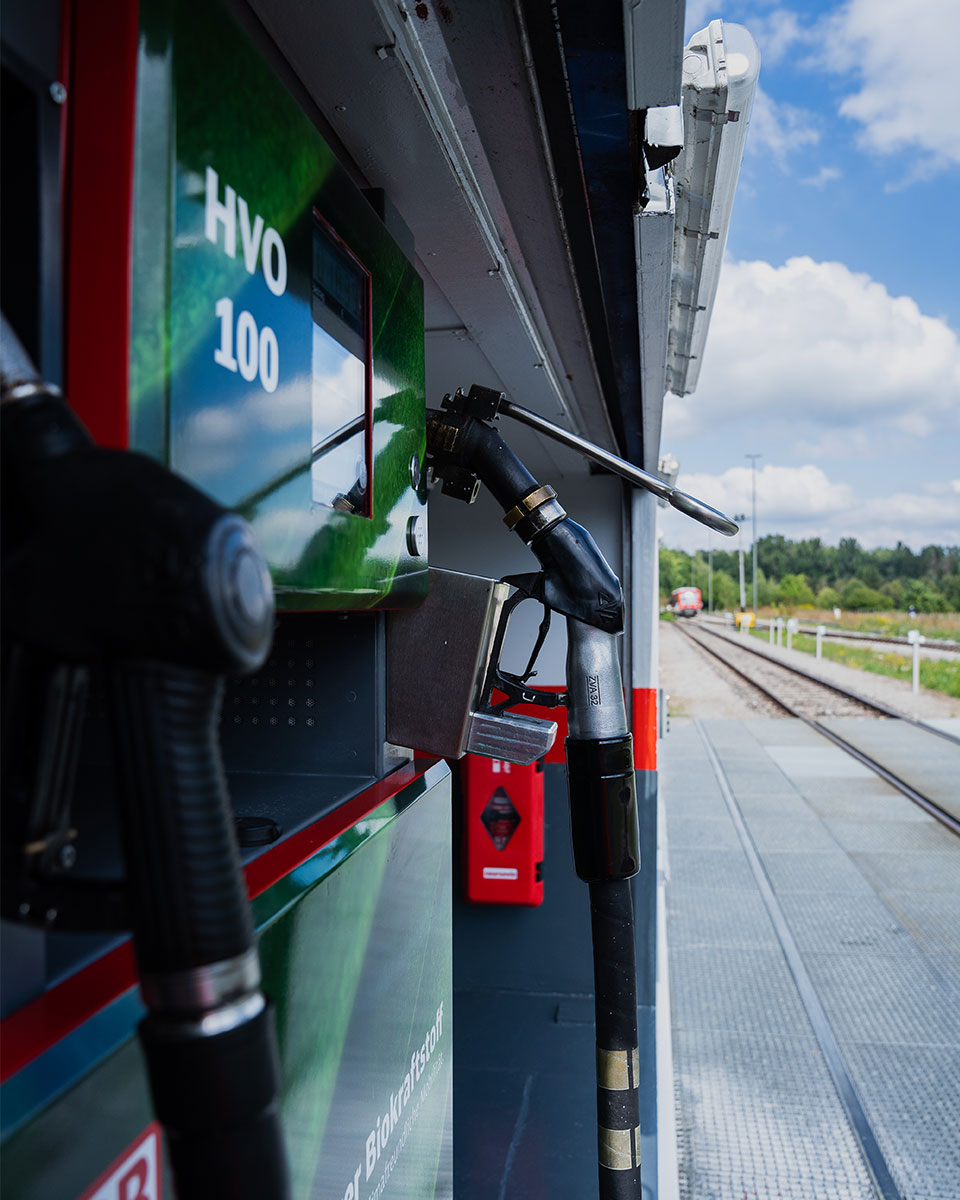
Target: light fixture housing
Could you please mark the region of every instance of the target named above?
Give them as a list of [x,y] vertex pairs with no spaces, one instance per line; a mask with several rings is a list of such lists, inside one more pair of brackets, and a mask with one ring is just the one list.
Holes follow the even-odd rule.
[[[679,470],[679,461],[676,456],[668,452],[661,455],[658,462],[657,474],[671,487],[675,485]],[[658,506],[667,508],[667,501],[658,498]]]
[[741,25],[715,20],[688,40],[683,63],[683,103],[684,149],[673,164],[675,214],[666,379],[667,389],[677,395],[687,395],[696,388],[725,248],[750,114],[757,86],[761,53],[750,33]]

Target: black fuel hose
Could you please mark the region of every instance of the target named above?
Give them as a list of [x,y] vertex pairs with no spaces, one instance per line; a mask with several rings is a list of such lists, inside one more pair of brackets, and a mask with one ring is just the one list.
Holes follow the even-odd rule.
[[541,486],[489,424],[465,411],[428,410],[427,441],[434,472],[462,496],[469,490],[461,472],[478,477],[505,510],[505,522],[521,536],[542,565],[537,599],[568,618],[567,695],[570,734],[565,745],[573,847],[577,874],[589,884],[593,938],[597,1055],[598,1168],[600,1200],[640,1200],[639,1062],[634,917],[630,879],[641,867],[632,741],[628,728],[616,645],[624,620],[622,588],[589,534],[565,515],[552,488]]
[[260,988],[260,971],[219,749],[217,728],[224,674],[254,669],[266,659],[274,625],[270,579],[246,524],[183,480],[140,454],[98,449],[55,389],[30,376],[13,335],[4,321],[2,369],[5,636],[70,661],[100,662],[108,667],[121,818],[133,939],[147,1014],[139,1028],[157,1116],[164,1126],[179,1200],[222,1195],[244,1200],[289,1196],[289,1178],[278,1108],[279,1072],[271,1008]]
[[579,877],[589,884],[594,961],[596,1031],[599,1193],[601,1200],[640,1200],[641,1187],[639,1101],[639,1052],[633,897],[630,879],[641,868],[632,739],[628,731],[615,636],[568,619],[567,679],[569,736],[565,744],[575,866]]

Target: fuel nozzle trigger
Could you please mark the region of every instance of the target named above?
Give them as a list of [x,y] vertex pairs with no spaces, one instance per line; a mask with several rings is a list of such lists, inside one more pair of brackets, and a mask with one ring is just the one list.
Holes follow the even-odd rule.
[[[504,604],[495,630],[488,668],[481,690],[482,702],[480,711],[500,716],[506,710],[518,704],[535,704],[549,709],[566,704],[566,694],[545,691],[527,686],[527,681],[536,676],[535,666],[549,630],[551,621],[551,608],[542,600],[542,573],[532,573],[505,577],[503,581],[516,589]],[[524,670],[518,674],[506,671],[500,666],[504,641],[511,616],[521,603],[530,599],[537,601],[543,607],[543,616],[539,625],[537,637]],[[505,699],[494,702],[493,697],[494,690],[505,694]]]

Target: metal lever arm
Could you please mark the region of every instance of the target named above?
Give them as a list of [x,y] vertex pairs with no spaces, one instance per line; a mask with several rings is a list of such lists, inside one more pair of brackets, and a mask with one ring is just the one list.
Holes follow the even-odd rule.
[[724,514],[701,501],[672,487],[664,481],[504,397],[499,404],[500,412],[580,453],[617,474],[628,482],[651,492],[675,508],[706,526],[728,536],[738,533],[738,525]]
[[[694,497],[679,491],[655,476],[506,398],[505,394],[474,384],[467,395],[458,390],[455,395],[444,397],[443,406],[451,413],[478,418],[483,421],[494,419],[501,414],[507,415],[594,461],[636,486],[651,492],[680,511],[708,527],[729,537],[738,532],[738,525],[724,514]],[[444,491],[472,501],[474,495],[469,492],[469,473],[462,470],[456,482],[451,478],[445,482]],[[488,484],[496,496],[497,487]]]

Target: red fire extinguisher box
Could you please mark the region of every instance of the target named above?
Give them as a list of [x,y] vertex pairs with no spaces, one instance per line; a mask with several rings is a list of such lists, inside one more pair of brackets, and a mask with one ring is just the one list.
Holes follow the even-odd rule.
[[461,762],[461,773],[465,802],[465,895],[470,902],[538,906],[543,899],[544,811],[544,778],[542,761],[527,767],[467,754]]

